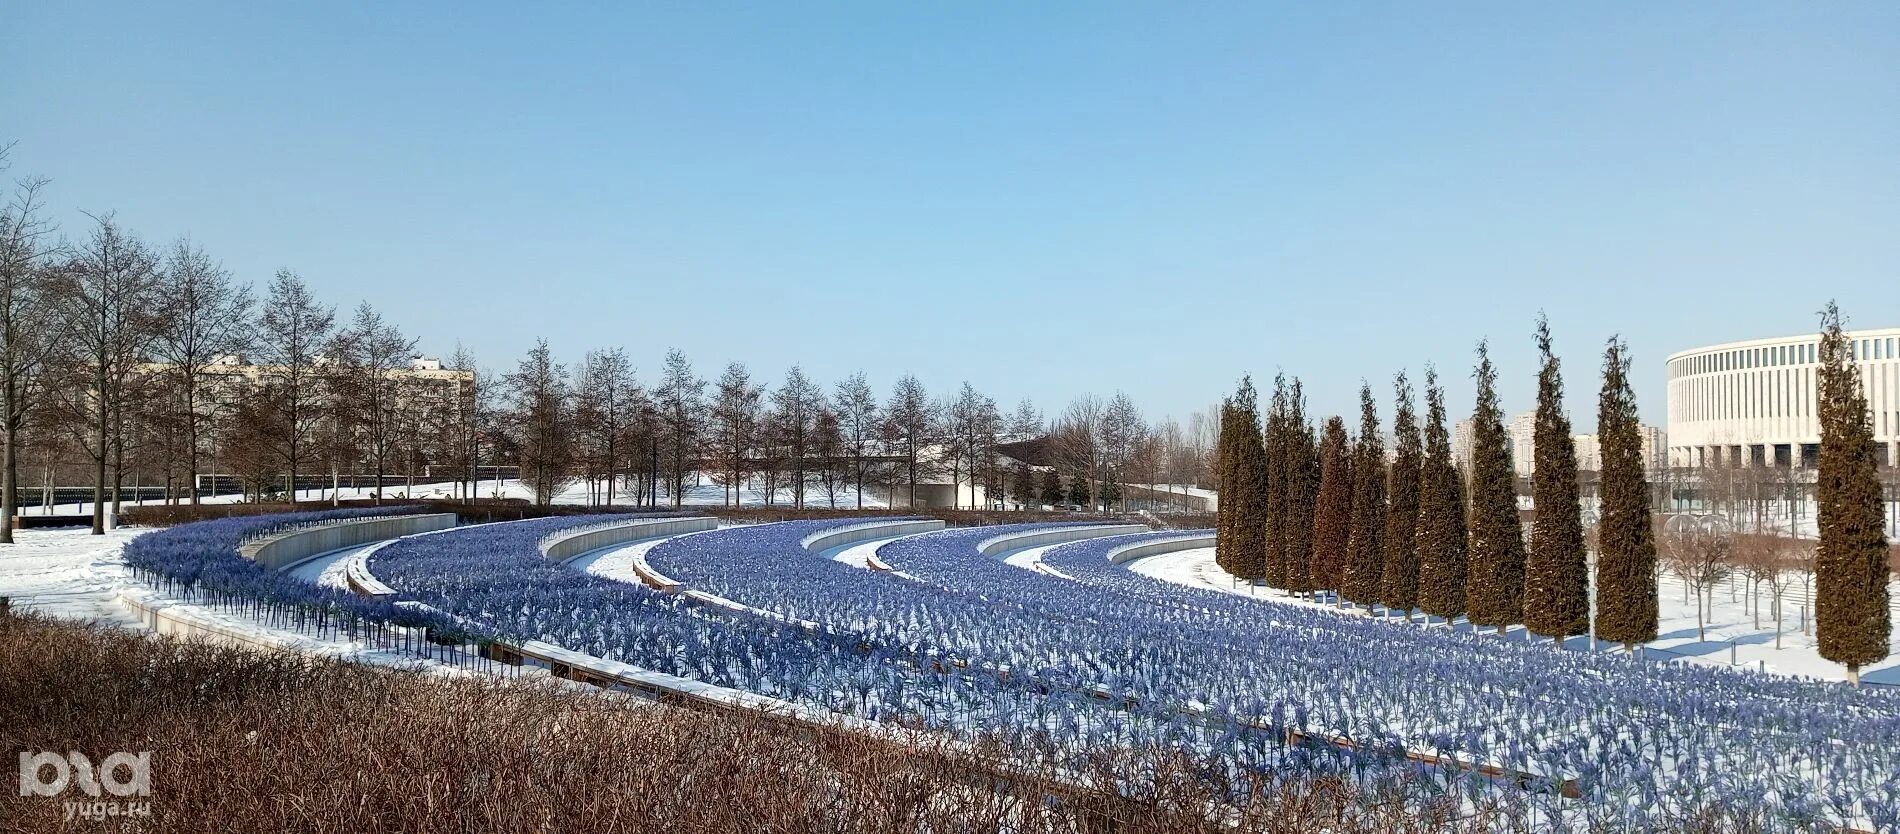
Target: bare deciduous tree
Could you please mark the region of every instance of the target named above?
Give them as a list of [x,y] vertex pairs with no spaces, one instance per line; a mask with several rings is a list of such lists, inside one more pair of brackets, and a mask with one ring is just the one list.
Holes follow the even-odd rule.
[[802,509],[807,479],[807,460],[812,450],[816,419],[827,406],[823,389],[808,378],[799,366],[794,365],[787,371],[785,380],[772,396],[778,434],[783,443],[791,479],[793,505]]
[[376,502],[380,504],[384,496],[383,481],[390,457],[395,456],[401,439],[401,425],[406,409],[414,407],[413,395],[400,372],[414,355],[416,341],[408,338],[365,302],[358,306],[350,326],[339,338],[337,379],[344,387],[344,395],[337,399],[336,419],[360,433],[360,447],[373,469]]
[[1713,587],[1731,574],[1734,538],[1731,532],[1717,524],[1687,523],[1666,531],[1660,542],[1662,561],[1685,585],[1685,590],[1694,595],[1697,605],[1698,639],[1705,639],[1707,617],[1712,611]]
[[[29,418],[41,404],[47,369],[58,361],[60,352],[66,345],[65,333],[70,322],[57,294],[53,271],[55,251],[48,241],[54,229],[43,216],[43,179],[20,179],[9,202],[0,207],[0,543],[13,543],[13,518],[17,511],[19,487],[19,464]],[[4,148],[0,148],[0,163],[4,162]]]
[[921,464],[920,453],[929,442],[932,420],[930,401],[923,385],[914,375],[906,374],[894,385],[890,400],[885,409],[889,431],[888,436],[903,457],[908,486],[907,506],[914,507]]
[[694,374],[690,363],[681,351],[672,348],[667,354],[660,384],[655,391],[656,416],[662,436],[661,443],[667,450],[669,467],[666,473],[669,493],[676,507],[682,506],[686,479],[690,474],[692,457],[696,454],[701,432],[700,421],[704,406],[703,400],[705,381]]
[[[158,262],[150,247],[120,227],[110,213],[93,217],[94,228],[60,274],[64,300],[71,305],[73,351],[70,371],[77,384],[56,387],[75,436],[93,466],[93,534],[103,536],[108,496],[116,508],[118,501],[117,481],[123,470],[125,416],[132,396],[135,369],[151,340],[151,311],[157,306]],[[114,467],[114,476],[109,480],[107,467]]]
[[330,361],[320,353],[331,346],[336,309],[322,305],[309,290],[302,277],[287,269],[279,269],[271,283],[259,322],[257,344],[263,390],[259,405],[272,413],[271,432],[266,437],[284,466],[285,493],[293,503],[297,500],[297,478],[302,466],[306,462],[324,414],[323,377],[327,370],[318,363]]
[[763,393],[763,388],[751,381],[750,372],[743,363],[730,363],[716,384],[709,410],[711,421],[707,435],[710,453],[722,460],[725,471],[718,478],[731,496],[730,503],[735,506],[742,505],[742,492],[749,469],[749,460],[756,451]]
[[505,375],[502,383],[510,402],[510,421],[515,435],[522,480],[534,490],[536,505],[549,506],[567,477],[570,458],[568,423],[571,416],[570,394],[562,367],[554,361],[546,340],[538,340],[536,345],[519,364],[515,372]]
[[856,504],[858,509],[863,509],[866,451],[879,435],[880,411],[876,396],[863,373],[859,372],[836,384],[833,398],[843,442],[850,454],[852,482],[857,495]]
[[245,353],[253,334],[250,325],[253,302],[250,290],[188,239],[180,238],[169,252],[160,278],[155,337],[151,347],[155,358],[166,365],[162,373],[169,379],[174,402],[170,420],[182,435],[180,446],[190,503],[199,504],[197,481],[204,444],[212,426],[217,425],[234,404],[225,397],[215,396],[207,376],[213,364]]

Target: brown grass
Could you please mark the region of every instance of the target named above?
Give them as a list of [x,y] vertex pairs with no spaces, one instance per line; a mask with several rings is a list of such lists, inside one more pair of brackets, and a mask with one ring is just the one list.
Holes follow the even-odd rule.
[[[97,759],[115,750],[154,751],[150,822],[132,821],[130,829],[186,832],[297,831],[375,834],[382,832],[666,831],[671,832],[916,832],[1025,830],[1059,832],[1339,831],[1344,832],[1503,830],[1480,819],[1451,822],[1326,782],[1253,790],[1255,798],[1235,829],[1204,820],[1216,787],[1171,756],[1111,757],[1055,790],[1042,777],[1000,776],[993,762],[926,742],[906,744],[752,715],[703,714],[533,680],[447,679],[417,673],[171,641],[0,613],[0,750],[10,762],[23,750],[83,751]],[[0,793],[0,830],[24,832],[96,830],[123,825],[65,820],[60,798],[19,797],[10,783]],[[1159,768],[1167,787],[1140,797],[1109,799],[1108,779],[1142,764]]]
[[[113,751],[154,751],[150,821],[66,822],[60,798],[21,798],[9,783],[0,788],[0,831],[333,832],[810,832],[1196,832],[1514,832],[1535,830],[1494,809],[1467,809],[1461,818],[1440,805],[1399,802],[1332,780],[1275,783],[1196,769],[1169,753],[1104,755],[1090,770],[1057,781],[927,741],[903,743],[755,714],[698,713],[535,679],[458,678],[166,640],[0,612],[0,755],[13,762],[22,750],[80,751],[101,757]],[[1158,788],[1118,797],[1108,786],[1129,773],[1152,773]],[[1750,831],[1748,823],[1696,820],[1683,831]],[[1240,784],[1243,803],[1216,801]]]

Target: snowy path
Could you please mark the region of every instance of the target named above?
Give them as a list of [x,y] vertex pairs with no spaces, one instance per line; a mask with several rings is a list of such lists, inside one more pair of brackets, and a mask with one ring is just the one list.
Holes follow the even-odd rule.
[[321,554],[291,568],[287,573],[294,578],[317,584],[323,587],[348,589],[345,577],[346,560],[351,556],[375,546],[381,542],[367,544],[345,548]]
[[[1801,634],[1799,605],[1786,602],[1781,647],[1775,648],[1775,628],[1765,593],[1760,605],[1762,622],[1758,628],[1738,579],[1732,595],[1728,583],[1718,584],[1704,636],[1698,636],[1696,609],[1693,599],[1685,601],[1681,582],[1666,577],[1660,585],[1659,638],[1646,646],[1657,659],[1674,659],[1728,666],[1732,655],[1736,665],[1760,668],[1773,673],[1844,681],[1845,669],[1820,657],[1814,636]],[[1134,560],[1128,567],[1135,572],[1179,584],[1247,596],[1275,604],[1332,606],[1283,596],[1276,592],[1238,582],[1214,562],[1213,548],[1196,548]],[[1888,659],[1863,669],[1863,682],[1884,685],[1900,685],[1900,639],[1893,641]],[[1585,636],[1566,640],[1566,649],[1589,651],[1590,639]],[[1509,636],[1521,640],[1524,632],[1514,629]],[[1615,650],[1609,644],[1601,644],[1599,650]]]
[[869,560],[880,547],[903,538],[922,535],[929,535],[929,533],[916,533],[904,536],[876,539],[842,545],[823,551],[818,555],[860,568],[869,569]]
[[1068,578],[1053,568],[1043,564],[1042,557],[1051,549],[1065,545],[1072,542],[1059,542],[1054,544],[1042,545],[1006,551],[995,555],[1006,564],[1029,570],[1038,571],[1064,578]]

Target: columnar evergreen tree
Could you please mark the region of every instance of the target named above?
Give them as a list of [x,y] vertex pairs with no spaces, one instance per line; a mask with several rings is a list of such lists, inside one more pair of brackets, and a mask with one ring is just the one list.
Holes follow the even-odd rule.
[[1250,388],[1236,413],[1236,495],[1234,520],[1238,558],[1235,575],[1251,582],[1265,578],[1267,559],[1266,523],[1268,518],[1267,493],[1267,480],[1270,469],[1257,410]]
[[1314,591],[1310,570],[1313,553],[1313,537],[1320,478],[1320,465],[1316,440],[1306,413],[1302,382],[1296,378],[1289,387],[1287,420],[1287,437],[1283,467],[1286,487],[1283,560],[1284,588],[1299,595]]
[[1416,534],[1419,512],[1419,491],[1423,454],[1422,443],[1413,407],[1413,390],[1405,374],[1401,371],[1395,378],[1396,412],[1394,426],[1395,454],[1390,473],[1390,496],[1383,543],[1384,547],[1381,600],[1388,610],[1403,612],[1408,622],[1418,602],[1418,558]]
[[1419,518],[1415,531],[1419,564],[1419,606],[1427,615],[1445,618],[1448,622],[1464,614],[1466,601],[1466,514],[1462,480],[1452,460],[1443,393],[1433,369],[1428,367],[1426,374],[1427,413],[1424,456],[1420,469]]
[[1287,525],[1287,477],[1289,421],[1288,390],[1284,374],[1276,374],[1267,417],[1265,423],[1263,452],[1266,458],[1264,540],[1262,573],[1269,587],[1287,588],[1285,564],[1288,558],[1286,529]]
[[1380,435],[1376,404],[1368,386],[1362,384],[1361,399],[1362,410],[1360,432],[1353,456],[1354,484],[1352,500],[1351,531],[1343,580],[1343,594],[1347,600],[1371,608],[1381,597],[1384,553],[1382,543],[1387,511],[1386,490],[1386,464],[1383,440]]
[[1328,417],[1320,444],[1321,472],[1317,496],[1310,566],[1310,580],[1314,589],[1333,592],[1337,604],[1344,572],[1344,565],[1350,542],[1354,481],[1352,450],[1342,417]]
[[[1237,493],[1235,482],[1235,430],[1238,425],[1233,398],[1223,399],[1219,410],[1220,420],[1217,437],[1214,463],[1216,490],[1220,498],[1216,510],[1216,563],[1230,574],[1234,572],[1237,551],[1234,536],[1234,510]],[[1250,380],[1243,379],[1242,389],[1250,385]]]
[[1601,453],[1601,508],[1598,531],[1596,632],[1599,638],[1624,644],[1626,652],[1633,652],[1635,645],[1657,639],[1659,606],[1656,576],[1657,550],[1650,512],[1649,491],[1642,454],[1635,395],[1629,379],[1630,358],[1627,345],[1612,337],[1605,351],[1602,391],[1599,400],[1599,438]]
[[1846,333],[1838,307],[1831,301],[1822,313],[1816,410],[1821,426],[1817,496],[1819,532],[1815,594],[1819,646],[1821,657],[1847,666],[1849,680],[1858,686],[1860,667],[1887,658],[1891,632],[1888,586],[1888,545],[1884,535],[1882,501],[1869,407],[1856,369],[1852,343]]
[[1469,482],[1467,618],[1473,625],[1498,627],[1500,635],[1505,627],[1522,621],[1525,549],[1518,513],[1514,468],[1496,392],[1496,370],[1489,357],[1488,346],[1481,342],[1477,349],[1479,363],[1475,373],[1478,388],[1473,427]]
[[1535,336],[1541,359],[1534,440],[1533,502],[1536,511],[1530,548],[1526,559],[1523,620],[1529,632],[1561,641],[1565,637],[1589,632],[1589,580],[1578,486],[1576,452],[1569,419],[1564,412],[1560,360],[1554,355],[1547,318],[1540,316]]

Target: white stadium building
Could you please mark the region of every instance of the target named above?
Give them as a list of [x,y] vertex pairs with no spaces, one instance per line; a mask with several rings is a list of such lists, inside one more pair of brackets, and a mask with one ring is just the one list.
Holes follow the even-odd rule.
[[[1820,438],[1815,404],[1819,335],[1808,335],[1737,342],[1679,352],[1668,358],[1667,439],[1671,466],[1757,465],[1807,468],[1815,466]],[[1880,462],[1884,467],[1900,463],[1900,329],[1851,331],[1851,353],[1868,400]]]

